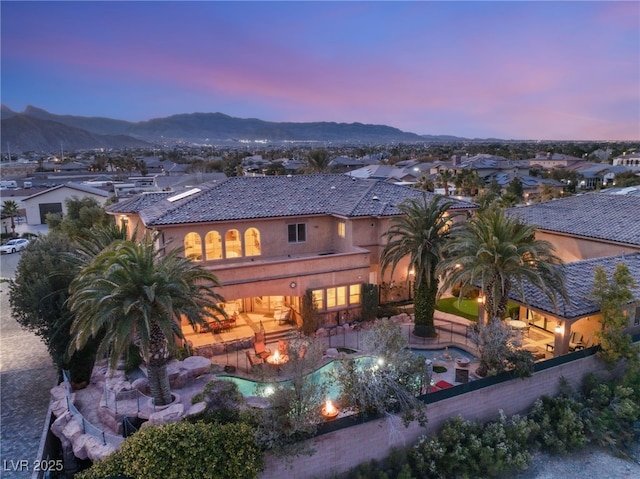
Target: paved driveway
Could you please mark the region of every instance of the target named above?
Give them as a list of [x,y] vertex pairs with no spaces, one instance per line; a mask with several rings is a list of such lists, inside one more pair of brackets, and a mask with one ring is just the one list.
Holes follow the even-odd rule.
[[[45,346],[40,339],[30,332],[23,330],[11,316],[7,283],[0,283],[0,407],[1,411],[0,434],[0,477],[5,479],[30,478],[37,455],[40,441],[45,423],[49,402],[49,390],[55,385],[57,374]],[[21,253],[0,256],[0,276],[4,278],[12,277]]]

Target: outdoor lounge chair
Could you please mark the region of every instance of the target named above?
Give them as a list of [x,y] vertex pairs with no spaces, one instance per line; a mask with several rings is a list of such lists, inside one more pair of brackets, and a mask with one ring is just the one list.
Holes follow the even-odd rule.
[[266,359],[267,357],[271,355],[271,353],[270,349],[266,348],[264,341],[258,341],[254,342],[254,347],[255,355],[262,359]]
[[580,349],[584,349],[584,345],[582,341],[583,336],[582,335],[582,334],[577,332],[573,332],[569,343],[569,350],[572,352]]

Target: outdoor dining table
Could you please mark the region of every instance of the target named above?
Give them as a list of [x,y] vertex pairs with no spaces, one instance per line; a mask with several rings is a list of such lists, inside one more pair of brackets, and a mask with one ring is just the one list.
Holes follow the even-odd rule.
[[523,321],[519,320],[508,320],[507,323],[511,329],[517,330],[521,330],[526,329],[527,325],[528,324]]

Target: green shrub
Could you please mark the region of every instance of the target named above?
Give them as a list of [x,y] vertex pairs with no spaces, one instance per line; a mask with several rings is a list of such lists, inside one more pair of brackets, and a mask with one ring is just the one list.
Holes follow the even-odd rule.
[[583,409],[583,405],[579,402],[565,396],[552,397],[543,396],[534,403],[533,409],[529,416],[533,420],[541,427],[536,438],[537,443],[542,449],[555,454],[562,454],[579,449],[587,443],[587,437],[585,431],[585,426],[580,413]]
[[587,432],[594,441],[601,445],[624,448],[635,442],[640,435],[640,388],[634,387],[633,383],[623,380],[621,385],[610,382],[603,382],[596,376],[592,374],[587,377],[583,384],[584,403],[585,407],[583,418]]
[[263,468],[263,453],[255,443],[253,431],[249,426],[240,423],[220,425],[180,422],[146,428],[125,440],[120,450],[101,463],[78,475],[78,479],[103,479],[109,475],[124,474],[137,479],[244,479],[255,478]]
[[422,477],[447,479],[453,477],[497,477],[518,470],[526,470],[531,460],[531,455],[528,449],[528,440],[538,430],[530,420],[516,416],[509,422],[501,412],[500,420],[483,424],[464,420],[459,417],[446,422],[437,438],[422,438],[410,453],[410,462],[414,472],[419,470]]

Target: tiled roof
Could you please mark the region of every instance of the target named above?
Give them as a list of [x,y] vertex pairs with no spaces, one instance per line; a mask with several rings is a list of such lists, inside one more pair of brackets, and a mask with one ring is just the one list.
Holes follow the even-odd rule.
[[640,197],[631,195],[606,195],[595,193],[590,193],[526,206],[507,209],[507,214],[519,217],[526,223],[534,225],[543,230],[567,234],[575,236],[610,241],[637,246],[640,246]]
[[[566,319],[575,319],[588,316],[600,312],[600,307],[592,298],[592,292],[594,280],[595,269],[598,265],[605,270],[610,280],[618,264],[623,263],[627,266],[631,275],[635,279],[636,285],[632,291],[636,301],[640,300],[640,253],[635,254],[609,257],[603,257],[568,263],[558,267],[565,269],[565,284],[570,300],[565,301],[560,298],[558,302],[557,313],[551,302],[541,290],[528,283],[524,285],[524,293],[527,305],[536,309],[554,314]],[[511,299],[518,301],[522,299],[518,294],[512,292]]]
[[[409,198],[419,198],[424,193],[416,189],[374,180],[365,180],[339,175],[306,175],[229,178],[225,181],[199,184],[200,191],[177,201],[170,202],[164,197],[150,204],[141,199],[139,204],[133,204],[134,199],[124,207],[129,208],[129,213],[138,212],[146,225],[151,226],[262,218],[267,218],[327,214],[347,217],[370,216],[388,216],[401,214],[396,205]],[[476,208],[476,204],[453,199],[453,209]],[[110,207],[109,212],[125,212]],[[427,193],[428,197],[432,197],[434,193]]]
[[125,214],[132,213],[137,213],[153,205],[159,201],[172,195],[175,195],[175,192],[146,192],[133,197],[108,206],[106,210],[111,213]]

